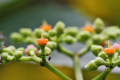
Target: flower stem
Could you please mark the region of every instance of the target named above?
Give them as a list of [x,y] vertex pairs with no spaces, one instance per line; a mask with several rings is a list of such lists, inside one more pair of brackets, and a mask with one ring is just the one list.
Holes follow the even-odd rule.
[[73,53],[70,51],[64,48],[59,44],[58,43],[58,48],[57,49],[64,54],[70,57],[73,57]]
[[75,75],[76,80],[83,80],[82,72],[80,68],[79,61],[79,56],[78,55],[74,55],[73,59],[74,63],[74,67]]
[[90,47],[88,44],[86,47],[85,47],[77,53],[79,56],[82,56],[89,51]]
[[58,76],[63,80],[72,80],[72,79],[65,75],[54,67],[55,66],[50,65],[48,62],[44,62],[44,66],[48,68],[49,70]]
[[107,75],[109,74],[112,69],[108,68],[106,68],[106,70],[91,80],[105,80]]

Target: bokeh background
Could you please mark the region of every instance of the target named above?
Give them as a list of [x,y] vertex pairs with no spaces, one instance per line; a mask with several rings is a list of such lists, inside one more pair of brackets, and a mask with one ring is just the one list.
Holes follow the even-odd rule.
[[[1,32],[5,35],[7,39],[6,40],[7,45],[12,44],[9,38],[10,33],[17,31],[21,28],[24,27],[29,27],[33,29],[38,27],[40,26],[42,21],[45,20],[50,24],[53,26],[54,26],[56,22],[60,20],[64,22],[65,23],[67,27],[72,26],[81,27],[85,24],[89,22],[91,22],[97,17],[98,17],[102,18],[105,22],[105,23],[109,25],[113,24],[118,25],[120,24],[119,20],[120,18],[120,0],[0,0],[0,32]],[[27,63],[17,63],[13,62],[5,65],[0,65],[0,80],[60,80],[59,78],[50,72],[46,69],[35,64]],[[71,76],[74,80],[74,75],[72,69],[71,70],[72,64],[72,60],[67,57],[61,54],[60,54],[56,51],[54,51],[52,55],[52,60],[49,62],[57,65],[57,67],[69,76]],[[90,53],[88,54],[87,54],[80,59],[81,67],[83,68],[85,64],[87,64],[91,59],[96,58]],[[99,72],[89,72],[85,70],[83,70],[85,80],[90,80],[93,76],[97,74]],[[77,43],[70,46],[63,44],[64,47],[74,51],[78,50],[82,47],[78,45],[80,45],[84,46],[83,44],[79,44]],[[114,74],[109,75],[108,80],[120,80],[120,78],[117,73],[119,73],[118,69],[117,72],[116,70],[112,72],[116,72]],[[24,45],[23,43],[22,45],[18,45],[20,46]]]

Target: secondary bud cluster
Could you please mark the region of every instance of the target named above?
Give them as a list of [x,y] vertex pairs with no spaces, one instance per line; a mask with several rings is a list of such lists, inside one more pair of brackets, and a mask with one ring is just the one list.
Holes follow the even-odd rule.
[[108,48],[103,48],[102,46],[98,45],[92,45],[91,49],[94,55],[97,56],[96,59],[93,60],[89,62],[86,66],[87,69],[90,70],[96,70],[99,66],[103,65],[110,68],[113,68],[117,66],[120,66],[119,63],[120,65],[120,44],[116,43],[111,46],[110,47],[110,42],[108,45]]

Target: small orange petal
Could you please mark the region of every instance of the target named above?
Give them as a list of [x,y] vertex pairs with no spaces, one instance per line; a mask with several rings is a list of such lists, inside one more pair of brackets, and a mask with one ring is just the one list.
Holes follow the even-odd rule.
[[82,28],[83,31],[94,32],[94,30],[92,26],[91,25],[87,25]]
[[48,43],[48,39],[43,39],[45,38],[41,39],[37,39],[37,43],[42,46],[47,44]]
[[104,51],[106,54],[110,55],[115,53],[115,49],[113,48],[105,48]]

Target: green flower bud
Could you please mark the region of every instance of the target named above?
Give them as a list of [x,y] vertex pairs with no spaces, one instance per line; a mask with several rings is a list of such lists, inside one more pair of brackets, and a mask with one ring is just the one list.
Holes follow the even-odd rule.
[[65,24],[63,22],[59,21],[59,23],[58,21],[55,27],[55,29],[58,35],[61,35],[64,31]]
[[75,42],[77,40],[71,36],[67,36],[63,38],[63,41],[68,44],[71,44]]
[[116,39],[118,35],[119,37],[120,33],[120,29],[116,26],[113,26],[106,28],[103,33],[103,34],[107,35],[109,39]]
[[14,46],[10,46],[6,48],[4,48],[3,47],[2,52],[6,52],[10,54],[10,55],[14,55],[15,47]]
[[86,31],[78,33],[77,38],[78,41],[81,42],[86,42],[91,36],[90,32]]
[[91,38],[93,39],[93,43],[96,44],[100,45],[104,40],[105,39],[104,35],[95,35]]
[[20,28],[20,33],[24,36],[30,36],[32,34],[32,30],[29,28],[22,28],[21,30]]
[[48,35],[52,37],[56,35],[56,32],[53,28],[52,30],[49,30],[48,34],[50,34]]
[[99,18],[97,18],[94,23],[93,25],[94,29],[97,33],[101,32],[104,28],[104,22]]
[[23,38],[21,34],[15,32],[11,34],[10,38],[15,42],[19,42],[23,41]]
[[16,58],[13,56],[7,56],[7,60],[10,61],[12,61]]
[[99,53],[100,52],[103,50],[103,47],[98,45],[92,45],[91,48],[91,50],[96,57]]
[[35,29],[33,33],[37,38],[41,38],[41,33],[44,33],[44,31],[40,29]]
[[68,35],[75,37],[77,35],[78,31],[78,29],[74,27],[70,27],[66,29],[65,30],[65,34]]
[[8,55],[8,53],[7,52],[3,52],[1,55],[2,59],[7,59]]
[[102,57],[98,57],[95,59],[95,63],[97,66],[104,65],[105,62],[104,59],[100,58]]
[[22,56],[24,51],[18,50],[15,51],[15,56],[17,57],[21,57]]
[[51,51],[51,49],[47,47],[45,47],[45,54],[46,56],[50,55]]
[[43,33],[43,34],[45,38],[49,38],[49,34],[46,32]]
[[19,58],[19,61],[32,61],[32,57],[30,56],[23,56]]
[[25,38],[25,41],[24,39],[25,43],[29,44],[33,43],[34,40],[35,42],[34,38],[30,37],[26,37],[28,38]]
[[28,51],[28,55],[33,56],[37,55],[36,54],[35,50],[33,48],[29,48]]
[[109,56],[105,53],[103,52],[105,51],[103,51],[99,53],[98,56],[104,59],[107,59],[108,57]]
[[24,48],[22,47],[20,48],[19,48],[16,50],[23,51],[24,51]]
[[85,66],[85,68],[91,71],[93,70],[97,70],[98,66],[94,63],[96,62],[92,60],[92,61]]
[[34,56],[33,58],[32,56],[32,60],[37,63],[43,62],[42,61],[42,59],[38,57]]
[[46,46],[50,48],[50,49],[54,49],[58,46],[57,45],[55,42],[51,41],[49,41]]

